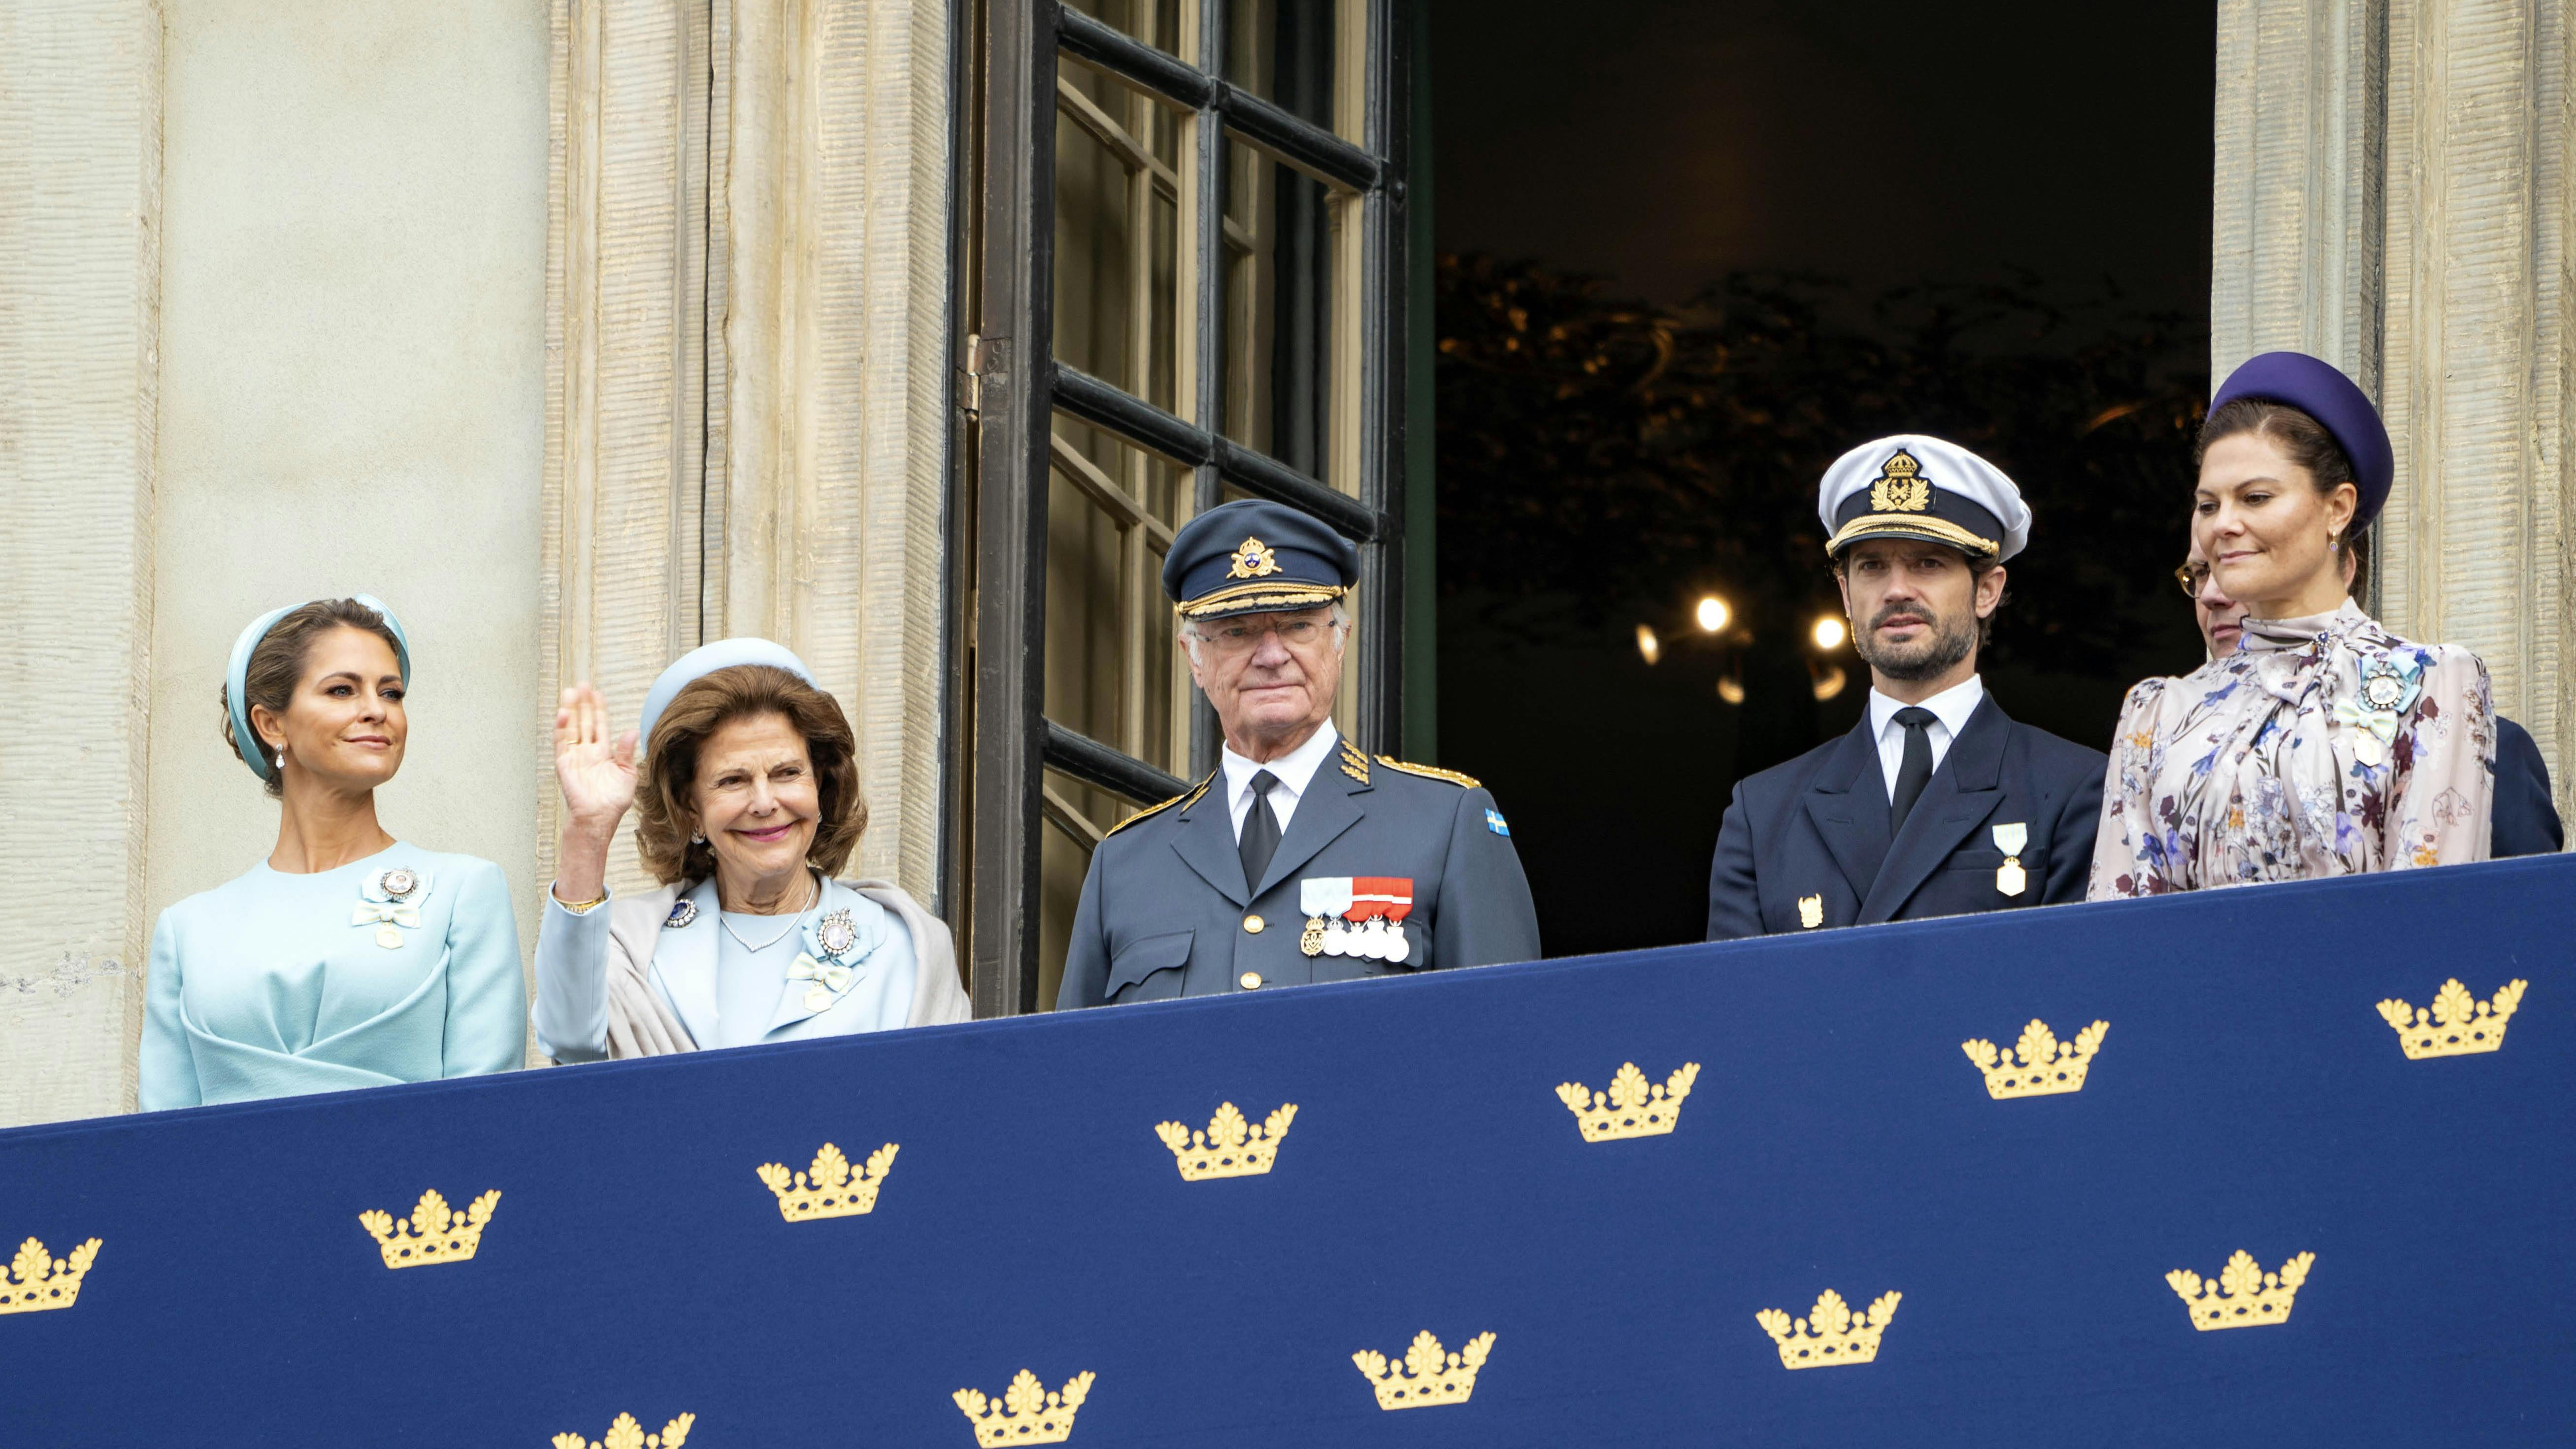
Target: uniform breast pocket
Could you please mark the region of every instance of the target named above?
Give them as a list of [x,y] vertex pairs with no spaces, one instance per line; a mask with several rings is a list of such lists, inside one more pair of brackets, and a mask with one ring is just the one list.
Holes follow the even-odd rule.
[[1195,932],[1183,930],[1136,939],[1120,947],[1113,955],[1103,997],[1108,1002],[1129,1002],[1175,998],[1181,995]]
[[[1956,852],[1945,862],[1944,869],[1955,871],[1983,871],[1990,875],[2002,866],[2006,858],[2002,852],[1989,848],[1968,848]],[[2027,868],[2032,862],[2025,856],[2022,862]]]

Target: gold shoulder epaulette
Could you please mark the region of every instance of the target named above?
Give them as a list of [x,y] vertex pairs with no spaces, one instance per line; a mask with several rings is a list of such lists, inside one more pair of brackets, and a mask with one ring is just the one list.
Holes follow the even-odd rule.
[[1390,768],[1410,774],[1444,781],[1468,789],[1481,788],[1481,781],[1465,774],[1435,767],[1405,762],[1382,754],[1375,757],[1377,762]]
[[1106,832],[1103,837],[1114,834],[1141,820],[1177,805],[1185,806],[1195,800],[1207,790],[1216,776],[1213,771],[1209,777],[1190,790],[1159,803],[1140,810],[1130,815]]

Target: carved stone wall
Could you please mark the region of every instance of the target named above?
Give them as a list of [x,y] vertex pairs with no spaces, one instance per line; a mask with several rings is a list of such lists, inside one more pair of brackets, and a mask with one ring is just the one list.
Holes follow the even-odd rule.
[[2404,635],[2472,646],[2490,666],[2500,710],[2530,728],[2550,762],[2563,814],[2576,802],[2576,682],[2567,667],[2576,598],[2567,515],[2576,498],[2563,447],[2576,393],[2565,345],[2569,214],[2567,162],[2576,140],[2567,76],[2569,12],[2564,0],[2223,0],[2220,10],[2213,219],[2213,370],[2220,375],[2255,351],[2296,346],[2344,365],[2380,402],[2397,446],[2398,485],[2376,534],[2376,612]]

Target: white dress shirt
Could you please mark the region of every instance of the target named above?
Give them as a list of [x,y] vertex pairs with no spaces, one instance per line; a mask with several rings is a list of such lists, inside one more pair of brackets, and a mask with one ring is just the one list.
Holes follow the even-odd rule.
[[[1973,674],[1967,680],[1922,702],[1921,707],[1933,713],[1936,721],[1926,727],[1933,771],[1938,772],[1949,748],[1984,698],[1981,677]],[[1878,745],[1884,785],[1892,802],[1904,750],[1905,728],[1894,720],[1895,713],[1909,706],[1873,688],[1868,699],[1868,716]]]
[[1251,777],[1266,769],[1278,780],[1266,797],[1273,811],[1283,839],[1297,803],[1321,765],[1334,752],[1340,736],[1329,719],[1305,742],[1283,757],[1258,763],[1225,746],[1220,757],[1225,781],[1226,797],[1236,838],[1239,843],[1253,796]]

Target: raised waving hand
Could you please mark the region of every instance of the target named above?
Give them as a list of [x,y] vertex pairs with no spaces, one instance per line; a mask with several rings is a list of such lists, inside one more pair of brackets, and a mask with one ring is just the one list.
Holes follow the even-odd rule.
[[554,726],[555,766],[564,804],[554,894],[566,904],[578,904],[603,895],[607,851],[621,820],[633,803],[637,787],[637,733],[631,728],[611,737],[608,711],[598,691],[586,682],[562,691]]

